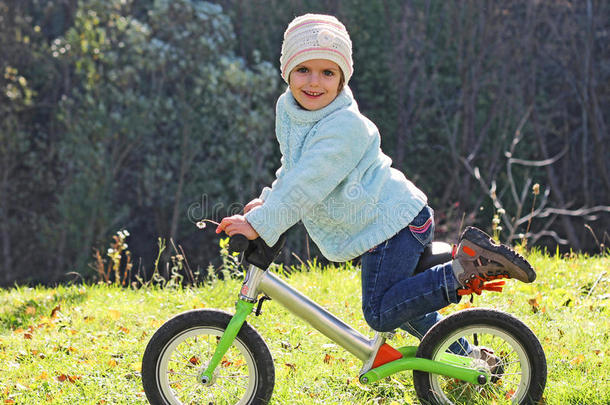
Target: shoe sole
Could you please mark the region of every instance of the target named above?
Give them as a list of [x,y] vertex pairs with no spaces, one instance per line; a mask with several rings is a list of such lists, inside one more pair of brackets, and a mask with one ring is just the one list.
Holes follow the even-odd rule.
[[536,279],[536,274],[533,268],[524,257],[519,254],[505,245],[492,243],[491,237],[484,232],[474,227],[468,227],[464,232],[461,239],[463,241],[470,242],[481,248],[489,251],[497,255],[506,262],[505,265],[514,265],[524,272],[526,278],[518,277],[512,277],[524,282],[531,283]]

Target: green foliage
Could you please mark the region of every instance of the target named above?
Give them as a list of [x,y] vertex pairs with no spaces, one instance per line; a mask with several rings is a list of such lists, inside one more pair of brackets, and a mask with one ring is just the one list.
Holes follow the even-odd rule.
[[[236,252],[229,252],[228,247],[230,238],[221,238],[219,244],[220,250],[220,254],[222,258],[222,264],[220,268],[220,271],[224,279],[231,277],[240,277],[243,273],[244,270],[239,261],[240,254]],[[214,277],[214,274],[210,274],[210,276]]]
[[[203,2],[181,1],[156,1],[142,22],[130,15],[132,2],[91,0],[79,3],[72,27],[62,37],[52,41],[50,53],[67,70],[74,84],[61,99],[56,117],[62,128],[61,136],[56,144],[58,160],[62,162],[55,202],[50,208],[41,237],[46,252],[61,255],[64,268],[82,271],[90,259],[92,246],[98,245],[116,227],[128,225],[139,230],[139,237],[148,235],[151,243],[158,234],[175,240],[189,234],[195,219],[187,215],[189,205],[204,199],[229,205],[231,201],[243,201],[256,192],[262,173],[270,169],[266,157],[273,152],[273,97],[278,81],[269,64],[257,60],[251,69],[232,53],[234,36],[230,21],[218,6]],[[256,144],[258,155],[253,160],[250,151]]]

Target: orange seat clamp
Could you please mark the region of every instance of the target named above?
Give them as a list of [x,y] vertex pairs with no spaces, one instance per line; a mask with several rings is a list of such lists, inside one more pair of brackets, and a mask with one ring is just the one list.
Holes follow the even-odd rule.
[[402,358],[402,354],[397,350],[385,343],[379,348],[379,349],[373,363],[372,368],[375,368],[395,360]]

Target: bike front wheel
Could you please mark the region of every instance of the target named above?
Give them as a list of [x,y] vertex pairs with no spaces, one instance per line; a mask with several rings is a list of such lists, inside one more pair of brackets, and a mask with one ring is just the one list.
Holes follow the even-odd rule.
[[214,372],[211,383],[205,384],[198,380],[198,374],[206,368],[232,316],[224,311],[202,309],[189,311],[176,316],[168,321],[153,335],[146,348],[142,362],[142,381],[146,395],[150,403],[154,405],[211,404],[264,404],[268,402],[272,394],[275,378],[273,360],[266,344],[259,334],[248,323],[244,323],[234,342]]
[[[452,378],[420,371],[414,371],[414,386],[420,401],[424,404],[484,404],[488,403],[535,404],[541,399],[546,382],[547,370],[544,352],[537,338],[529,328],[515,317],[501,311],[485,309],[470,309],[455,313],[436,324],[423,338],[416,355],[423,358],[442,361],[444,352],[452,352],[461,356],[454,358],[458,365],[473,367],[484,371],[491,377],[485,385],[472,384]],[[457,347],[460,353],[455,353]]]

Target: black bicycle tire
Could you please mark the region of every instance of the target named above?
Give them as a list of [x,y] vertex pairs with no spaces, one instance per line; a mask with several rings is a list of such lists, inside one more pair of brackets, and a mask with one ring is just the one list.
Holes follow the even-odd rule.
[[[519,404],[537,404],[542,397],[547,377],[547,367],[545,354],[539,341],[530,328],[518,319],[511,315],[502,311],[478,308],[473,308],[457,312],[445,318],[432,327],[423,338],[416,354],[417,357],[430,359],[435,352],[438,344],[448,335],[461,328],[473,325],[486,325],[499,328],[510,335],[523,346],[532,370],[532,376],[524,398]],[[422,371],[413,371],[413,382],[418,398],[422,404],[438,404],[438,400],[432,391],[430,381],[430,374]]]
[[[161,326],[151,338],[145,350],[142,361],[142,382],[148,401],[153,405],[166,405],[167,402],[159,386],[157,376],[159,359],[166,347],[172,340],[174,336],[192,328],[204,326],[215,327],[224,330],[232,318],[231,314],[223,311],[210,309],[196,309],[176,315]],[[267,345],[258,332],[245,321],[236,338],[250,351],[254,359],[258,381],[256,388],[248,402],[253,405],[266,404],[271,398],[275,382],[275,373],[273,359]]]

